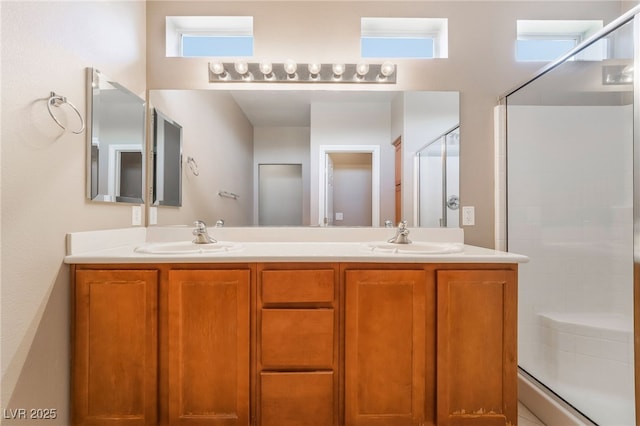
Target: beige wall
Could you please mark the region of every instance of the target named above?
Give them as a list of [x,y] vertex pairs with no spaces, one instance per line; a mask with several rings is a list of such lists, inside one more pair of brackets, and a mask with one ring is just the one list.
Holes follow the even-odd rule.
[[[64,95],[85,115],[86,67],[96,67],[140,96],[145,97],[145,6],[139,2],[38,2],[2,1],[1,6],[2,89],[1,166],[2,200],[1,315],[2,395],[1,408],[54,408],[58,410],[58,419],[50,424],[68,425],[69,387],[69,268],[62,263],[65,252],[65,233],[76,231],[130,226],[131,222],[131,207],[87,202],[85,192],[85,134],[64,133],[47,114],[46,101],[51,91]],[[69,118],[69,126],[78,125],[64,108],[56,111],[62,121]]]
[[[173,225],[178,224],[189,225],[197,218],[212,227],[218,219],[224,219],[226,225],[233,226],[251,224],[253,219],[253,127],[228,92],[194,91],[151,91],[149,97],[149,105],[157,108],[183,127],[183,136],[182,207],[158,207],[157,216],[159,225]],[[195,176],[186,164],[186,160],[189,156],[195,158],[200,175]],[[217,192],[221,190],[237,194],[241,197],[236,200],[220,197]]]
[[359,57],[360,16],[387,16],[436,17],[449,19],[449,58],[440,60],[398,60],[398,82],[392,89],[460,91],[461,141],[461,204],[475,206],[476,226],[464,228],[466,243],[490,247],[494,245],[493,136],[493,109],[499,96],[524,80],[541,67],[540,63],[516,63],[514,59],[516,19],[602,19],[607,23],[621,14],[622,8],[619,2],[605,1],[571,2],[523,1],[469,1],[376,1],[338,2],[306,1],[302,2],[232,1],[163,1],[147,3],[148,15],[148,88],[216,88],[207,81],[207,59],[164,58],[164,25],[166,15],[250,15],[254,16],[255,57],[281,61],[291,57],[300,62],[313,60],[323,62],[345,61],[354,63]]

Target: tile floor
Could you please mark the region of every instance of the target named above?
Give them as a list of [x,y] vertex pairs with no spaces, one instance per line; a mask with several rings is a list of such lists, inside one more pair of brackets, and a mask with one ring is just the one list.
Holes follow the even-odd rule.
[[526,406],[524,406],[519,400],[518,405],[518,426],[545,426],[544,423],[528,410]]

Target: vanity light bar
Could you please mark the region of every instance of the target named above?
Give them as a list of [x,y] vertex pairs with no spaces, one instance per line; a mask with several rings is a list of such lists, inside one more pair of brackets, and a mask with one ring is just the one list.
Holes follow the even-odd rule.
[[238,83],[331,83],[363,83],[396,84],[396,65],[388,61],[381,64],[320,64],[316,63],[308,64],[298,64],[292,61],[288,61],[284,63],[271,63],[267,62],[255,63],[249,63],[242,61],[233,63],[209,62],[209,83],[231,82]]

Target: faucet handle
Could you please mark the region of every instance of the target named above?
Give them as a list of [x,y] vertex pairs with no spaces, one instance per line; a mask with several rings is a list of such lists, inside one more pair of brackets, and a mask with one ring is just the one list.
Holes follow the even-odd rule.
[[199,220],[197,220],[193,223],[195,227],[194,234],[197,232],[201,232],[206,231],[206,225],[203,221]]

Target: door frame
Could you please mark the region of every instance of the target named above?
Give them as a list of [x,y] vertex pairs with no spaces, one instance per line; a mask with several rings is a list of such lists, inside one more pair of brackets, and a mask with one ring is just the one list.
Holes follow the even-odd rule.
[[319,145],[319,152],[318,175],[318,218],[321,223],[325,213],[325,195],[326,173],[325,168],[326,156],[332,153],[370,153],[372,164],[372,175],[371,196],[372,204],[371,208],[372,218],[372,227],[380,226],[380,145]]

